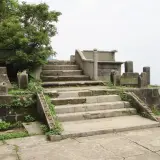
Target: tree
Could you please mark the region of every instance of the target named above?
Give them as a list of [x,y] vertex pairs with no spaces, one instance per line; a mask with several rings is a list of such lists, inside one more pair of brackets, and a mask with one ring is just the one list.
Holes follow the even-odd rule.
[[[47,4],[43,3],[37,5],[33,4],[28,4],[24,2],[22,4],[18,3],[18,5],[13,5],[13,7],[8,6],[6,7],[10,8],[5,11],[5,15],[10,15],[3,19],[1,19],[0,26],[0,49],[11,49],[16,51],[16,55],[7,58],[8,62],[13,63],[15,63],[19,65],[21,70],[25,68],[32,68],[35,66],[40,65],[45,63],[47,58],[52,54],[56,54],[55,53],[52,48],[51,43],[51,37],[55,36],[57,32],[55,25],[55,24],[58,20],[58,17],[62,14],[59,12],[53,11],[49,11],[49,7]],[[5,8],[6,6],[9,3],[5,3]],[[17,3],[12,3],[15,4]]]
[[16,0],[0,0],[0,21],[3,21],[1,20],[6,18],[6,16],[10,16],[13,12],[14,14],[14,11],[17,9],[18,5],[18,1]]

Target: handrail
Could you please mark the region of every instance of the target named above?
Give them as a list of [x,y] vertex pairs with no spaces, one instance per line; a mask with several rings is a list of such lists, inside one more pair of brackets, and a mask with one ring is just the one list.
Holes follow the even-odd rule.
[[76,52],[77,53],[78,53],[81,58],[82,61],[91,62],[95,62],[91,59],[86,59],[82,51],[81,51],[77,49]]

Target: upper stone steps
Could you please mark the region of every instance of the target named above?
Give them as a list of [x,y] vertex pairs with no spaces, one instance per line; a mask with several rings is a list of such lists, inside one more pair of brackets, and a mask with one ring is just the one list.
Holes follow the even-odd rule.
[[70,87],[77,86],[77,87],[84,86],[98,86],[96,85],[101,86],[102,86],[105,84],[101,81],[95,81],[89,80],[87,81],[65,81],[51,82],[44,82],[43,81],[42,86],[47,88],[48,87],[66,87],[66,86]]
[[76,63],[74,62],[61,60],[49,60],[48,63],[50,65],[74,65]]
[[43,82],[54,81],[81,81],[90,80],[89,76],[83,75],[73,75],[71,76],[41,76],[41,78]]
[[45,70],[79,70],[79,66],[77,65],[50,65],[46,64],[48,65],[44,65],[42,69]]
[[78,75],[82,75],[83,71],[82,73],[82,70],[43,70],[42,73],[43,76],[71,76]]

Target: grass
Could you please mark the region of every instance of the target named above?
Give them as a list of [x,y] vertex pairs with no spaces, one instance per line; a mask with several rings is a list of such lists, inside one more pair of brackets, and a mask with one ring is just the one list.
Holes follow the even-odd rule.
[[63,130],[61,125],[59,121],[56,120],[56,117],[55,106],[53,105],[49,96],[45,95],[45,98],[50,110],[51,114],[55,121],[55,125],[53,130],[48,130],[50,131],[46,132],[46,135],[60,135]]
[[29,136],[27,132],[23,131],[21,131],[17,132],[5,133],[3,133],[1,134],[0,132],[0,140],[6,140],[16,138],[28,137]]
[[152,112],[157,116],[160,116],[160,111],[157,107],[153,106],[152,108]]

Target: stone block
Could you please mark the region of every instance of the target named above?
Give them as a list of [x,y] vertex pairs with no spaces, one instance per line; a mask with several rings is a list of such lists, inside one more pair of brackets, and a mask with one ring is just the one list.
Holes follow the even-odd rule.
[[139,82],[138,86],[141,88],[149,86],[148,85],[148,76],[146,72],[142,72],[140,76],[139,75],[138,84]]
[[147,84],[150,85],[150,67],[143,67],[143,72],[146,72],[147,74]]
[[28,88],[28,75],[25,71],[19,74],[18,72],[17,76],[18,80],[18,85],[20,89],[24,89]]
[[70,57],[70,61],[73,62],[75,62],[75,55],[71,55]]
[[126,86],[137,87],[138,86],[138,82],[139,74],[137,73],[123,73],[123,74],[120,78],[120,83],[122,86]]
[[0,74],[7,74],[7,70],[6,67],[0,67]]
[[125,64],[125,72],[127,73],[128,72],[132,72],[133,74],[133,61],[126,61]]
[[0,95],[7,95],[8,93],[8,88],[7,83],[3,82],[4,83],[0,83]]
[[6,82],[4,83],[6,83],[8,88],[11,88],[12,87],[7,74],[7,70],[6,67],[0,67],[0,83]]

